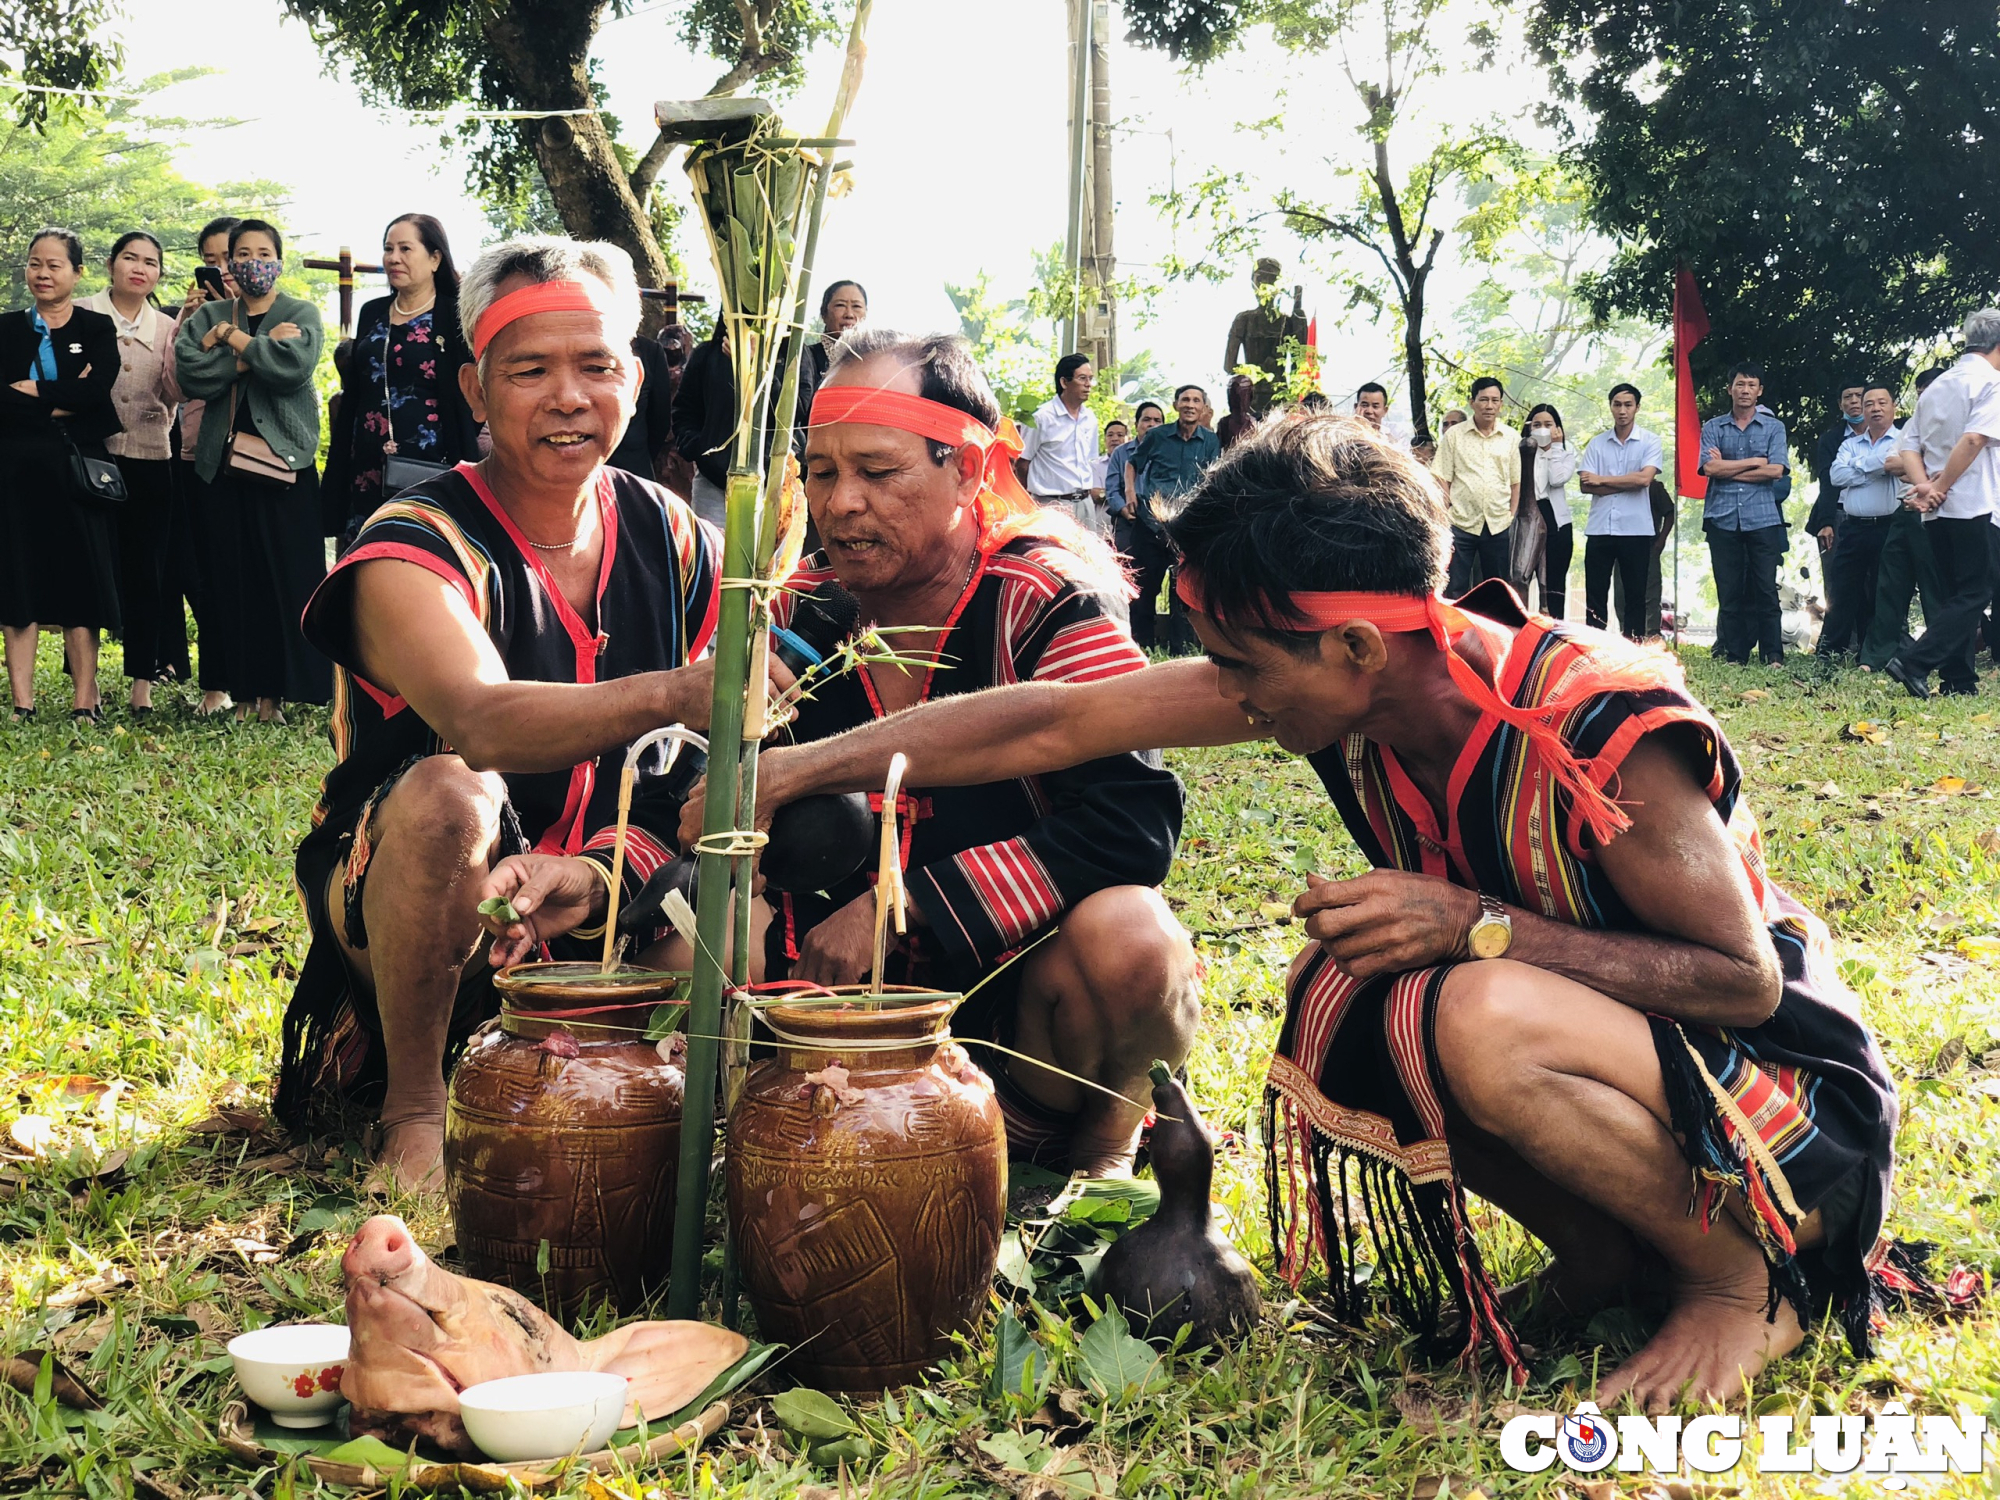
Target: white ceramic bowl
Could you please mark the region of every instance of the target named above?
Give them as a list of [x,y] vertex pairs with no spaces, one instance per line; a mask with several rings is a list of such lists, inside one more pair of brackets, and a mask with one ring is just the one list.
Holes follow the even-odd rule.
[[559,1458],[575,1453],[593,1453],[604,1447],[618,1427],[628,1400],[628,1382],[625,1376],[594,1372],[561,1372],[524,1375],[479,1383],[459,1392],[460,1414],[469,1437],[488,1457],[503,1462]]
[[302,1429],[326,1424],[342,1403],[340,1383],[351,1344],[347,1326],[317,1324],[276,1325],[240,1335],[227,1344],[237,1378],[247,1395],[279,1425]]

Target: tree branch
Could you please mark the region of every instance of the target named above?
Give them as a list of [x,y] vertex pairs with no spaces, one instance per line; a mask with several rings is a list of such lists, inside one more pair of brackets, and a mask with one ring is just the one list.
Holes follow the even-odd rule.
[[635,166],[629,178],[631,190],[643,208],[646,203],[650,190],[672,153],[675,144],[662,132],[655,139]]

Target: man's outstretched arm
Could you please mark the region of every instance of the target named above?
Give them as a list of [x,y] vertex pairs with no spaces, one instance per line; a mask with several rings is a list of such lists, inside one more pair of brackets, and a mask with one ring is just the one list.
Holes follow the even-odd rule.
[[1205,660],[1174,662],[1087,684],[1026,683],[924,704],[826,740],[765,751],[759,761],[758,792],[760,814],[810,793],[880,789],[890,761],[898,751],[909,759],[904,784],[914,787],[978,785],[1058,770],[1116,754],[1160,748],[1221,745],[1263,738],[1264,731],[1218,692],[1215,666]]
[[587,685],[511,680],[491,640],[455,587],[425,567],[394,559],[374,559],[356,567],[352,662],[371,686],[402,699],[475,769],[522,773],[563,770],[669,722],[706,725],[712,678],[709,662]]

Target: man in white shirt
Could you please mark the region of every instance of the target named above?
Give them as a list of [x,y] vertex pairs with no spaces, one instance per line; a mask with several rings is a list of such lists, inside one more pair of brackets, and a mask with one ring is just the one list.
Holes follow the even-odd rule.
[[1387,424],[1389,398],[1385,386],[1371,381],[1360,386],[1356,392],[1355,415],[1372,428],[1387,442],[1402,451],[1409,451],[1410,445],[1408,436],[1392,429]]
[[1094,385],[1095,370],[1086,356],[1073,352],[1060,358],[1055,369],[1057,395],[1037,409],[1026,435],[1018,472],[1023,484],[1040,505],[1059,508],[1074,517],[1087,532],[1109,536],[1109,528],[1096,467],[1100,448],[1098,418],[1086,403]]
[[1586,623],[1601,630],[1608,624],[1608,602],[1614,570],[1621,576],[1619,623],[1621,632],[1633,641],[1646,638],[1645,605],[1655,530],[1650,498],[1650,485],[1663,469],[1663,447],[1657,435],[1635,424],[1642,397],[1635,386],[1621,382],[1608,393],[1613,429],[1595,435],[1580,460],[1579,487],[1591,500],[1585,531]]
[[1828,524],[1835,538],[1822,566],[1830,605],[1814,653],[1831,658],[1858,650],[1872,623],[1877,589],[1879,559],[1901,505],[1898,479],[1887,467],[1902,438],[1894,428],[1895,396],[1886,386],[1872,385],[1864,388],[1861,431],[1846,438],[1835,452],[1827,468],[1827,490],[1837,496],[1838,522]]
[[1904,471],[1912,486],[1903,503],[1921,512],[1939,576],[1941,600],[1921,639],[1906,644],[1883,668],[1917,698],[1930,697],[1929,674],[1938,670],[1944,694],[1970,694],[1978,692],[1973,662],[1976,632],[1993,590],[1992,518],[2000,508],[2000,308],[1986,308],[1969,315],[1962,330],[1966,353],[1928,389],[1903,435]]

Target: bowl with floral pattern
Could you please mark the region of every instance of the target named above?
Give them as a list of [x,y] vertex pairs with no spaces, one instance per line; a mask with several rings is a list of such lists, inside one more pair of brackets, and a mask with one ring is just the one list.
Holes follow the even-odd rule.
[[296,1428],[319,1427],[330,1420],[343,1402],[340,1386],[350,1347],[349,1329],[342,1325],[308,1323],[275,1325],[240,1335],[226,1345],[238,1380],[248,1396],[280,1426]]

